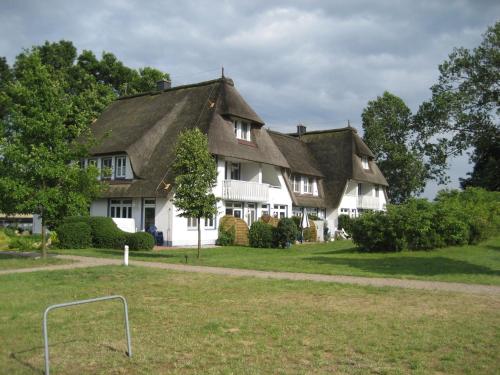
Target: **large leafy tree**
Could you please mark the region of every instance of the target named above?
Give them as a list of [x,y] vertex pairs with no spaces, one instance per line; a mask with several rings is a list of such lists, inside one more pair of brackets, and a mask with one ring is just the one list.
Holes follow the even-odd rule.
[[75,141],[85,130],[93,114],[89,112],[80,112],[75,119],[74,104],[81,99],[67,93],[67,83],[61,75],[56,74],[43,64],[39,53],[35,51],[19,56],[13,70],[13,80],[4,86],[0,94],[3,102],[7,103],[7,113],[0,121],[0,210],[7,213],[21,212],[38,214],[42,221],[42,255],[46,256],[45,239],[46,227],[55,224],[58,219],[64,216],[85,212],[90,202],[100,192],[95,168],[81,169],[76,161],[85,155],[86,146]]
[[[415,119],[415,128],[419,133],[422,147],[432,147],[439,148],[443,157],[447,157],[459,155],[472,147],[474,151],[470,160],[476,164],[470,183],[479,184],[486,188],[495,189],[495,184],[491,185],[487,182],[492,180],[487,176],[482,177],[483,173],[489,174],[492,168],[498,170],[498,156],[494,157],[491,153],[498,149],[498,138],[500,109],[499,105],[500,97],[500,21],[487,30],[480,45],[472,50],[464,48],[457,48],[449,55],[448,59],[439,66],[440,77],[437,83],[431,87],[432,98],[421,105]],[[493,156],[485,159],[485,152]],[[487,159],[488,168],[483,168]]]
[[197,128],[183,132],[179,135],[175,152],[175,160],[173,164],[173,171],[175,175],[175,188],[174,203],[181,211],[180,217],[193,218],[197,218],[198,238],[198,251],[197,256],[199,259],[200,254],[201,240],[201,219],[210,217],[216,214],[216,204],[217,200],[212,191],[216,184],[217,174],[217,170],[215,161],[208,149],[208,138]]
[[412,196],[422,192],[425,187],[426,181],[430,177],[428,167],[424,161],[424,154],[415,145],[415,134],[412,128],[412,113],[402,99],[388,92],[385,92],[374,101],[369,101],[367,107],[363,110],[362,117],[365,142],[375,155],[375,159],[379,167],[388,181],[388,195],[391,203],[402,203]]
[[121,95],[154,90],[158,79],[168,79],[168,74],[149,67],[137,70],[127,67],[112,54],[104,52],[100,61],[89,51],[84,51],[78,56],[76,48],[68,40],[54,43],[48,43],[23,51],[16,59],[14,66],[10,68],[5,58],[0,58],[0,211],[8,213],[18,212],[39,214],[42,218],[43,250],[45,255],[45,226],[54,226],[62,216],[87,213],[90,200],[100,191],[96,180],[97,172],[94,168],[80,170],[75,161],[87,155],[90,144],[80,141],[87,138],[90,124],[112,100]]

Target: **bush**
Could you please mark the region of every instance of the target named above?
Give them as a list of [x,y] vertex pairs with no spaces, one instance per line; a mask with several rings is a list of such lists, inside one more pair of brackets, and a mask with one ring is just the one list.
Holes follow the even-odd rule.
[[85,219],[87,219],[91,228],[92,234],[92,243],[93,247],[98,248],[102,248],[123,249],[125,244],[127,233],[120,230],[114,222],[111,217],[89,217]]
[[126,243],[131,251],[138,250],[151,250],[154,248],[155,242],[154,236],[147,232],[138,232],[134,233],[126,233]]
[[284,218],[280,220],[276,229],[274,232],[273,239],[274,246],[283,248],[288,247],[292,243],[293,243],[299,234],[297,227],[293,219],[289,218]]
[[228,229],[224,229],[221,225],[219,228],[218,239],[216,240],[216,244],[220,246],[230,246],[234,244],[235,238],[235,230],[234,226],[232,226]]
[[68,222],[62,224],[58,226],[56,230],[59,242],[58,246],[61,248],[73,248],[75,249],[88,248],[92,246],[92,241],[91,228],[89,224],[84,222]]
[[366,212],[352,222],[352,234],[353,242],[360,247],[362,251],[372,252],[377,251],[392,251],[394,252],[403,250],[405,246],[404,239],[398,231],[394,224],[394,218],[383,212]]
[[14,228],[10,227],[6,227],[5,229],[4,227],[4,232],[6,236],[11,237],[15,237],[16,235],[16,230]]
[[11,239],[8,245],[9,249],[15,249],[23,251],[28,251],[32,250],[36,248],[35,244],[36,240],[33,238],[29,236],[16,236]]
[[350,216],[345,214],[342,214],[338,216],[338,229],[344,229],[344,230],[347,234],[352,235],[352,230],[353,220]]
[[262,221],[255,221],[251,226],[249,233],[249,242],[250,246],[258,248],[268,248],[272,247],[273,243],[273,226]]

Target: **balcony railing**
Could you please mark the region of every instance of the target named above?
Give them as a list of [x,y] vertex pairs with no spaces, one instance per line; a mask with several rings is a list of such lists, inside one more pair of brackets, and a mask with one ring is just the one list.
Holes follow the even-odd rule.
[[373,209],[377,210],[380,209],[380,201],[378,197],[368,196],[358,196],[358,208],[367,209]]
[[224,180],[223,185],[222,198],[226,200],[244,201],[257,202],[267,202],[269,199],[269,184],[246,181],[234,180]]

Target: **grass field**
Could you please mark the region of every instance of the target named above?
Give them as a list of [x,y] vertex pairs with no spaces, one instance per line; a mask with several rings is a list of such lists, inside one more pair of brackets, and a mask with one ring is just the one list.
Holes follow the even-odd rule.
[[0,270],[14,269],[23,268],[38,267],[43,266],[50,265],[65,264],[70,263],[72,261],[53,258],[43,259],[40,258],[20,257],[16,255],[5,254],[0,251]]
[[[203,249],[201,259],[196,259],[196,249],[177,249],[149,252],[131,252],[131,259],[176,263],[186,263],[186,255],[189,264],[250,269],[329,274],[417,279],[485,284],[500,285],[500,236],[481,244],[472,246],[452,247],[429,251],[390,253],[359,253],[350,241],[339,241],[331,243],[296,245],[289,249],[260,249],[245,247],[230,247]],[[123,257],[121,250],[98,249],[86,249],[82,250],[59,250],[57,252],[102,257]]]
[[49,318],[52,373],[57,374],[260,374],[419,374],[442,373],[465,374],[497,374],[500,370],[498,355],[500,351],[500,298],[496,297],[384,288],[370,288],[333,284],[237,278],[173,272],[135,267],[98,267],[86,269],[0,276],[0,370],[6,374],[26,374],[41,373],[43,366],[42,313],[49,304],[113,294],[123,294],[129,301],[132,332],[133,357],[129,359],[123,354],[126,348],[121,307],[118,301],[53,311]]

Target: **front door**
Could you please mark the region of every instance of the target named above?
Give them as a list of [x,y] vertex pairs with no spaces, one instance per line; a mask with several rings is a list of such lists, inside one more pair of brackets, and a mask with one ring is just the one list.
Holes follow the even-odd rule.
[[144,202],[143,216],[144,218],[144,228],[142,229],[146,230],[151,226],[155,226],[155,199],[145,199]]
[[248,203],[247,205],[247,209],[246,220],[249,227],[255,222],[256,218],[256,204],[254,203]]

